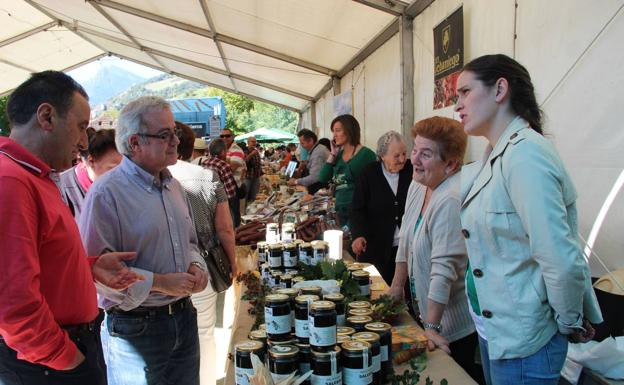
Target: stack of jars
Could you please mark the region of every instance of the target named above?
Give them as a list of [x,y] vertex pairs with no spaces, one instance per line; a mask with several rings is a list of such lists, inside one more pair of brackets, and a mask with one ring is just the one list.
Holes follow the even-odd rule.
[[[275,383],[282,381],[293,372],[298,371],[298,376],[313,370],[309,382],[313,385],[380,385],[391,369],[391,325],[380,322],[372,322],[370,315],[370,303],[365,301],[351,302],[348,307],[348,315],[344,314],[345,308],[344,297],[340,294],[327,294],[323,296],[319,287],[305,287],[299,292],[295,289],[280,289],[274,294],[268,295],[265,300],[265,330],[250,332],[250,341],[244,341],[236,345],[236,383],[240,385],[249,385],[246,380],[251,368],[250,353],[257,354],[260,358],[267,357],[270,372]],[[338,323],[340,310],[348,326],[343,326]]]

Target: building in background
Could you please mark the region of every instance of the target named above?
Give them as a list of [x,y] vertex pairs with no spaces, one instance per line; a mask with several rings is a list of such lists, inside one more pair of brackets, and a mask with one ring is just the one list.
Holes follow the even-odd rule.
[[218,137],[221,129],[225,127],[226,111],[224,103],[221,97],[208,97],[204,98],[170,99],[169,101],[175,120],[189,125],[195,133],[196,137],[208,137],[213,138]]

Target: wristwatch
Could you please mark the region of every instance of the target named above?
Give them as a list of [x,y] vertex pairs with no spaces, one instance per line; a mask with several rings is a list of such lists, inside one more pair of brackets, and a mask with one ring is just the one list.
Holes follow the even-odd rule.
[[441,324],[430,323],[428,322],[423,322],[423,325],[424,329],[432,329],[440,333],[442,328]]

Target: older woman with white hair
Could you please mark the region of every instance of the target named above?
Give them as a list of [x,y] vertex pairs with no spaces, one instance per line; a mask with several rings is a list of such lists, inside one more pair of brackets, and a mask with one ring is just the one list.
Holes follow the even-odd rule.
[[351,246],[359,261],[369,262],[374,264],[386,282],[390,283],[394,273],[395,257],[399,240],[399,231],[404,211],[408,189],[411,181],[412,165],[407,161],[406,146],[402,136],[394,131],[389,131],[379,138],[376,152],[379,160],[368,164],[363,169],[357,180],[353,196],[351,211],[351,228],[353,241]]

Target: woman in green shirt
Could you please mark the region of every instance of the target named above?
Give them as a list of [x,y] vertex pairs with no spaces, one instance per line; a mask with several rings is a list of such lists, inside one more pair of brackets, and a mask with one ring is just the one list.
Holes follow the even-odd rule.
[[358,122],[352,115],[346,114],[336,117],[331,124],[331,130],[333,134],[330,154],[320,173],[320,181],[324,183],[331,181],[335,184],[336,188],[335,197],[336,201],[335,208],[339,218],[341,227],[349,224],[349,212],[356,180],[365,165],[376,160],[376,155],[372,150],[360,144],[360,127]]

